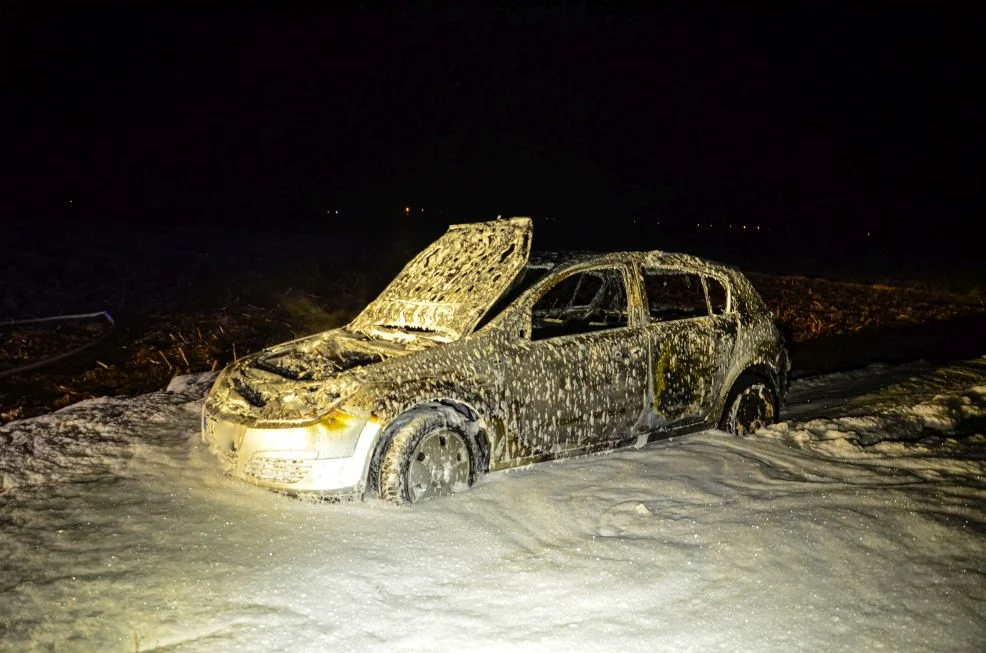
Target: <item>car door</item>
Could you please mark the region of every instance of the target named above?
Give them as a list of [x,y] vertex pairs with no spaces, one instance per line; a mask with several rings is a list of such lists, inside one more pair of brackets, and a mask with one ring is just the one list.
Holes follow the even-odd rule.
[[722,280],[693,271],[645,266],[641,270],[650,323],[647,328],[651,357],[652,399],[657,425],[675,427],[710,421],[710,408],[721,389],[736,339],[738,319],[736,313],[728,311],[728,292]]
[[636,312],[630,310],[627,295],[627,269],[621,265],[580,270],[560,275],[543,285],[527,314],[527,322],[505,369],[504,380],[512,445],[509,458],[536,457],[595,447],[627,438],[645,406],[647,391],[647,334]]

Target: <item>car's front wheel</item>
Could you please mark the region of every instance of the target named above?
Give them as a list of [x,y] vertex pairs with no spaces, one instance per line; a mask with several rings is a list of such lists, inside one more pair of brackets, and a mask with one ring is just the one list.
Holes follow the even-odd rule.
[[749,434],[777,421],[778,409],[776,395],[769,383],[759,377],[750,375],[740,378],[734,385],[727,398],[719,425],[719,429],[739,435]]
[[454,409],[425,411],[414,416],[397,430],[384,451],[377,475],[377,487],[380,497],[396,503],[414,503],[441,496],[446,496],[467,488],[472,484],[475,473],[476,441],[449,411]]

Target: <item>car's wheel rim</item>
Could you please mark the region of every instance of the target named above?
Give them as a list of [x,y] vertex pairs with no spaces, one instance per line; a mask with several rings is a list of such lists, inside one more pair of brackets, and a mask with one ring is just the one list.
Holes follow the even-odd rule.
[[407,471],[408,500],[416,502],[434,497],[452,494],[457,489],[468,487],[470,468],[469,452],[462,438],[453,431],[443,429],[427,434],[411,453]]
[[739,435],[752,433],[774,422],[775,414],[774,405],[768,388],[761,384],[755,384],[745,389],[735,400],[731,413],[731,424],[733,432]]

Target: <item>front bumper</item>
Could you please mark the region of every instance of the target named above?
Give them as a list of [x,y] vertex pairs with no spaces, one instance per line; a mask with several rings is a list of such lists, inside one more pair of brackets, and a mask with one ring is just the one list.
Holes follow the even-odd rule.
[[330,431],[318,425],[284,428],[255,428],[202,411],[202,439],[219,459],[226,473],[243,480],[273,490],[294,494],[319,495],[323,498],[359,498],[366,487],[366,475],[380,426],[374,419],[360,420]]

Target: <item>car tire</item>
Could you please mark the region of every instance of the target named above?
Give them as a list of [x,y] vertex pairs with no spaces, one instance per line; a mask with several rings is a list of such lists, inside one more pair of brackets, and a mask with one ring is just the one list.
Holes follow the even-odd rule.
[[758,376],[746,375],[739,378],[730,391],[725,403],[719,426],[721,430],[738,435],[749,434],[777,421],[778,405],[776,394],[769,382]]
[[380,497],[395,504],[414,503],[441,496],[447,496],[472,485],[477,473],[478,447],[474,429],[468,428],[463,415],[450,406],[439,406],[416,412],[404,418],[396,425],[379,461],[376,471],[376,487]]

